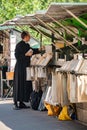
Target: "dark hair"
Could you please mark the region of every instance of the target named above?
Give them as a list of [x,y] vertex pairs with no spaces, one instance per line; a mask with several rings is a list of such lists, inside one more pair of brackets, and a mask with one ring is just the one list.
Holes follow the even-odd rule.
[[23,31],[21,34],[21,38],[24,39],[26,37],[24,36],[29,36],[30,38],[30,34],[26,31]]

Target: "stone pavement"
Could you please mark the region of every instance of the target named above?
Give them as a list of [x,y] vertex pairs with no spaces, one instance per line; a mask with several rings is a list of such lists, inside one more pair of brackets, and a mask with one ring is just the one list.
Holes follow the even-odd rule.
[[87,126],[82,125],[79,123],[72,121],[58,121],[57,118],[47,116],[47,112],[44,112],[34,111],[30,109],[15,110],[14,111],[12,107],[13,105],[12,100],[6,100],[4,101],[0,101],[0,130],[87,130]]

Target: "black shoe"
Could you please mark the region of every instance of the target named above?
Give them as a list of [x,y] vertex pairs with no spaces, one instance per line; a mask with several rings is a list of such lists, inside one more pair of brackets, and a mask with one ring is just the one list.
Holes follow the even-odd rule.
[[20,102],[19,107],[20,108],[25,108],[26,109],[31,107],[27,106],[22,102]]

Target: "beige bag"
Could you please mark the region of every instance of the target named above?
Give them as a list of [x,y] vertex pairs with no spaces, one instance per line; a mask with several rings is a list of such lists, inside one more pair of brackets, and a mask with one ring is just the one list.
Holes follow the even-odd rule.
[[67,74],[63,74],[62,72],[61,77],[61,105],[63,106],[69,104],[68,94],[67,89]]
[[26,81],[30,81],[31,79],[31,68],[30,67],[26,67]]
[[78,100],[77,90],[78,92],[77,87],[77,76],[75,75],[70,74],[69,77],[70,75],[70,101],[71,103],[75,103],[79,101]]
[[81,75],[83,76],[79,76],[77,77],[78,89],[78,95],[77,93],[78,97],[78,102],[87,102],[87,76],[85,75]]
[[52,102],[55,104],[59,104],[58,99],[58,90],[59,92],[58,84],[58,79],[59,81],[57,72],[52,72]]
[[48,90],[44,101],[47,103],[52,104],[52,87],[50,86],[49,85]]
[[46,78],[46,68],[39,67],[38,70],[38,78]]

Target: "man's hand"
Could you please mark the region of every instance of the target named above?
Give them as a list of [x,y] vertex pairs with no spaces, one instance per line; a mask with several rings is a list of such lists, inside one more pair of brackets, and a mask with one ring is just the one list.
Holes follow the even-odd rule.
[[45,50],[45,46],[43,46],[39,48],[39,51],[44,51]]

